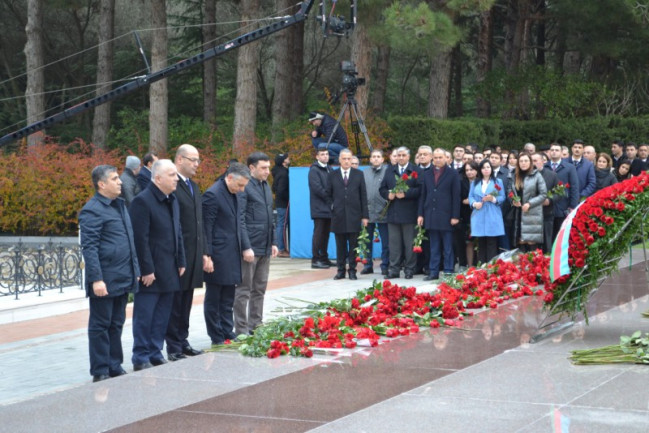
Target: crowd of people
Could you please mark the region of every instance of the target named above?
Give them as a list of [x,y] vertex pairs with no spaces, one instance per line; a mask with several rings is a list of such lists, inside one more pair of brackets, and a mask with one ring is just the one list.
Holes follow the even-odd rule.
[[[90,371],[94,382],[125,374],[121,338],[129,294],[134,294],[132,364],[135,371],[202,354],[187,341],[194,289],[205,286],[204,317],[211,344],[219,345],[242,334],[251,334],[262,323],[264,299],[272,257],[290,257],[284,236],[289,204],[289,154],[275,155],[272,187],[268,184],[272,158],[261,152],[250,153],[245,165],[234,160],[212,186],[203,193],[193,179],[201,161],[197,148],[185,143],[178,148],[173,161],[148,152],[142,159],[128,155],[121,177],[112,165],[97,165],[91,175],[96,192],[79,214],[81,248],[85,263],[85,287],[91,309],[88,326]],[[381,240],[380,273],[388,278],[423,276],[427,282],[490,260],[501,252],[516,248],[526,251],[541,248],[547,252],[564,219],[579,202],[604,187],[636,175],[648,168],[649,145],[614,141],[610,153],[596,153],[594,147],[575,139],[570,149],[555,143],[538,149],[530,142],[519,151],[506,151],[495,145],[481,150],[476,145],[456,146],[450,151],[421,145],[413,159],[409,147],[398,147],[387,155],[375,148],[369,156],[369,167],[361,172],[359,158],[350,151],[344,130],[336,127],[335,120],[323,114],[310,113],[315,159],[308,172],[310,211],[313,227],[311,268],[319,269],[337,268],[334,279],[357,279],[359,235],[363,229]],[[374,259],[364,257],[359,274],[374,274]],[[328,257],[329,233],[335,233],[336,263]],[[416,254],[413,243],[422,230],[427,234]]]
[[[452,151],[420,145],[412,162],[410,148],[402,147],[392,150],[386,163],[383,151],[372,149],[362,186],[347,179],[358,179],[358,160],[346,147],[339,151],[340,170],[330,164],[328,147],[320,143],[308,175],[311,214],[314,224],[312,243],[312,267],[319,269],[337,266],[336,280],[346,276],[356,280],[358,237],[364,226],[371,237],[381,239],[380,272],[387,278],[411,278],[421,273],[427,282],[480,263],[486,263],[502,252],[517,249],[524,251],[540,249],[548,253],[565,218],[580,202],[597,191],[648,169],[649,145],[613,141],[610,153],[597,153],[594,147],[575,139],[570,148],[556,143],[537,148],[533,143],[527,143],[519,150],[505,150],[496,145],[481,149],[475,144],[455,146]],[[337,259],[335,263],[330,261],[327,252],[330,231],[335,233]],[[413,243],[419,227],[425,230],[427,239],[423,241],[420,253],[414,253]],[[364,259],[360,274],[374,273],[373,260]]]

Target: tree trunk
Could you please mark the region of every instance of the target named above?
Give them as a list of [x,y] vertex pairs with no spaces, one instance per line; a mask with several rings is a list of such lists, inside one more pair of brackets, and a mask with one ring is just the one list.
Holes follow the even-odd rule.
[[[150,139],[149,149],[159,155],[166,154],[168,134],[168,100],[167,79],[165,78],[150,85],[150,113],[149,117]],[[153,36],[151,57],[152,69],[153,72],[161,70],[167,66],[167,33],[166,4],[165,0],[152,0],[152,18]]]
[[[505,68],[508,74],[512,75],[516,74],[521,64],[524,46],[526,30],[526,23],[529,10],[529,0],[509,0],[505,20]],[[526,111],[525,107],[519,106],[522,93],[527,91],[525,89],[521,89],[518,95],[512,90],[508,89],[505,95],[505,101],[508,108],[505,114],[505,118],[512,118],[519,117],[522,112]]]
[[[216,57],[203,62],[203,120],[213,128],[216,128],[216,102],[217,80]],[[203,51],[213,48],[216,44],[217,33],[215,24],[216,20],[216,0],[204,0],[202,39],[203,37]]]
[[[480,14],[480,23],[478,37],[477,67],[476,72],[476,79],[477,83],[483,83],[492,68],[493,14],[491,9]],[[490,101],[478,97],[476,102],[477,106],[477,116],[481,118],[488,118],[491,113],[491,106]]]
[[[99,21],[99,40],[97,70],[97,96],[109,92],[112,86],[109,84],[103,84],[112,81],[113,69],[113,50],[114,46],[112,41],[114,33],[115,0],[101,0]],[[92,142],[100,148],[106,148],[106,140],[109,130],[111,117],[110,116],[111,103],[110,102],[97,106],[94,111]]]
[[[254,145],[256,121],[257,97],[257,68],[259,61],[259,41],[242,46],[238,49],[237,72],[237,90],[235,104],[233,144],[234,155],[241,157],[247,146]],[[254,18],[253,14],[260,9],[260,0],[241,0],[241,27],[247,26],[249,20]]]
[[[462,53],[458,44],[452,51],[452,80],[454,101],[453,108],[453,116],[458,117],[462,117],[464,113],[463,112],[462,82]],[[449,99],[449,105],[451,102],[450,97]]]
[[389,46],[380,45],[378,48],[377,58],[376,77],[373,83],[372,96],[372,110],[376,113],[382,113],[384,110],[387,87],[387,82],[389,73],[390,55],[391,50]]
[[[276,143],[281,140],[283,135],[281,128],[290,118],[290,111],[291,101],[293,94],[293,63],[292,58],[295,54],[293,48],[294,39],[290,29],[285,29],[276,34],[274,42],[275,71],[274,90],[272,105],[272,141]],[[276,0],[276,9],[282,11],[288,8],[293,4],[293,0]]]
[[449,51],[441,52],[433,58],[431,60],[429,79],[428,117],[444,119],[448,117],[448,106],[450,86],[451,60],[451,48]]
[[293,39],[292,74],[292,90],[290,120],[294,120],[305,112],[303,87],[304,75],[304,36],[305,22],[301,23],[289,29]]
[[545,22],[546,10],[546,0],[537,0],[536,13],[539,17],[537,24],[536,31],[536,64],[540,66],[544,66],[545,62],[546,26]]
[[366,78],[366,84],[358,87],[356,94],[356,99],[361,116],[364,116],[367,110],[370,81],[372,53],[372,45],[366,27],[361,24],[357,24],[352,37],[352,43],[351,56],[356,65],[356,69],[358,73],[357,78]]
[[[43,118],[45,113],[44,90],[44,71],[43,67],[44,63],[43,38],[43,0],[27,0],[28,14],[27,24],[25,30],[27,39],[24,50],[26,58],[27,82],[25,94],[26,98],[27,124],[31,124],[38,121]],[[30,135],[27,139],[30,146],[36,145],[42,142],[44,131]]]

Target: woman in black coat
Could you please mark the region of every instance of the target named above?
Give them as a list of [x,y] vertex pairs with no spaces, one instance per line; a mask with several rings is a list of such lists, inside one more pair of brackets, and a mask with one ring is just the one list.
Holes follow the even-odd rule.
[[612,158],[606,153],[601,153],[597,156],[595,173],[596,179],[596,187],[595,191],[599,191],[601,189],[612,185],[618,182],[615,176],[611,171],[612,162]]
[[460,171],[460,192],[461,196],[460,219],[460,224],[462,232],[462,242],[457,248],[464,248],[466,252],[466,266],[470,267],[474,265],[474,243],[471,237],[470,223],[472,210],[470,206],[468,197],[471,183],[476,179],[478,171],[478,163],[471,161],[464,165]]

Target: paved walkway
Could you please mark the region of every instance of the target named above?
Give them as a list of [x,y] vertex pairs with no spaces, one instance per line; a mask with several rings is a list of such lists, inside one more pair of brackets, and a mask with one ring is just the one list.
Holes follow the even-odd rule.
[[[649,394],[645,391],[649,372],[646,366],[572,366],[567,360],[570,349],[615,344],[619,337],[639,329],[649,332],[649,321],[639,314],[649,309],[647,283],[643,266],[637,265],[608,280],[591,301],[591,325],[580,323],[557,336],[531,345],[527,343],[542,316],[539,298],[525,298],[491,311],[485,311],[468,320],[464,330],[450,329],[428,330],[417,335],[395,339],[376,348],[360,348],[302,359],[283,357],[275,360],[246,358],[234,353],[211,353],[92,385],[88,372],[86,327],[88,302],[81,298],[17,308],[6,299],[0,301],[0,366],[0,432],[40,431],[83,432],[111,430],[123,432],[174,431],[239,431],[282,432],[325,431],[376,432],[425,431],[616,432],[649,432]],[[334,270],[313,271],[306,260],[277,259],[272,262],[271,279],[265,311],[283,306],[287,297],[316,301],[345,297],[371,284],[372,279],[362,275],[358,281],[332,281]],[[190,340],[195,347],[208,347],[202,315],[202,294],[198,291],[191,321]],[[125,360],[130,359],[131,331],[129,319],[124,331]],[[434,288],[419,279],[395,281],[425,290]],[[47,292],[42,299],[57,296]]]

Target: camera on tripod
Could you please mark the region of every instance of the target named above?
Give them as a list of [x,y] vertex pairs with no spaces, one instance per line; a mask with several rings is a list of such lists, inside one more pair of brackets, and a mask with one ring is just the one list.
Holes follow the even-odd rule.
[[344,92],[348,95],[354,95],[356,91],[358,86],[365,85],[366,80],[365,78],[357,77],[358,73],[356,69],[355,65],[353,61],[342,61],[340,68],[343,73],[342,87]]

